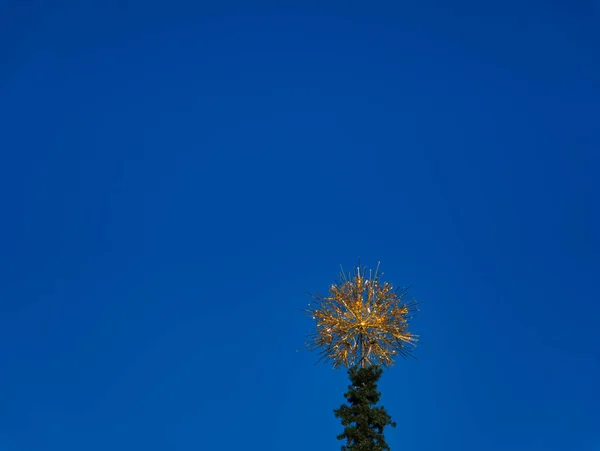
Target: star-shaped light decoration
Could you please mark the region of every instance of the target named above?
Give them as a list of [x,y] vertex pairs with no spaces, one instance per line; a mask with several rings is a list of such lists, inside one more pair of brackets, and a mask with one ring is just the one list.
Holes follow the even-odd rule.
[[395,289],[390,283],[380,281],[379,264],[376,270],[368,273],[365,267],[355,266],[353,274],[342,272],[340,279],[329,288],[329,296],[311,295],[314,301],[305,311],[316,321],[316,328],[310,339],[308,345],[311,350],[318,350],[321,356],[320,360],[330,360],[335,368],[344,367],[378,365],[389,366],[393,364],[395,356],[409,357],[417,341],[417,336],[408,331],[408,322],[417,306],[415,301],[406,299],[406,289]]

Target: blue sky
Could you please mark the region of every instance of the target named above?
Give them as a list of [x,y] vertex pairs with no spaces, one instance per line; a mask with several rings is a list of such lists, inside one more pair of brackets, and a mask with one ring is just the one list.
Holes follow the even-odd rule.
[[301,313],[310,292],[326,290],[342,265],[349,268],[360,258],[369,267],[381,262],[384,279],[405,287],[423,304],[412,328],[423,338],[413,361],[402,361],[383,374],[382,401],[399,425],[386,433],[393,450],[600,451],[599,208],[600,8],[593,1],[473,2],[215,2],[67,1],[5,1],[0,3],[0,237],[0,449],[8,451],[49,450],[334,450],[341,445],[335,438],[341,427],[331,412],[343,402],[347,374],[315,363],[316,356],[300,349],[312,323]]

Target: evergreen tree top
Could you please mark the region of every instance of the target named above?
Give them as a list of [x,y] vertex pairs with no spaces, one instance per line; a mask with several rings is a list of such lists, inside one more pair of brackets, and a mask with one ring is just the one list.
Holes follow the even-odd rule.
[[346,440],[346,444],[341,447],[342,451],[391,451],[384,437],[384,427],[389,426],[396,426],[384,407],[376,406],[380,397],[377,387],[377,383],[382,373],[382,369],[377,366],[353,367],[348,370],[351,384],[344,395],[348,403],[333,411],[336,417],[341,419],[344,431],[336,437],[340,440]]

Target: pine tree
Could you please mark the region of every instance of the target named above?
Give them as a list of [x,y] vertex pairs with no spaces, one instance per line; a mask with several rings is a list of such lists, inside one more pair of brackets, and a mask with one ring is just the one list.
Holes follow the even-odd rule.
[[396,423],[392,421],[390,416],[383,407],[375,407],[381,395],[377,390],[377,383],[383,371],[377,366],[359,367],[354,366],[348,370],[351,384],[344,395],[350,405],[343,405],[338,409],[334,410],[335,416],[340,418],[345,431],[337,436],[338,440],[346,440],[346,445],[341,446],[342,451],[391,451],[383,436],[385,425],[395,427]]

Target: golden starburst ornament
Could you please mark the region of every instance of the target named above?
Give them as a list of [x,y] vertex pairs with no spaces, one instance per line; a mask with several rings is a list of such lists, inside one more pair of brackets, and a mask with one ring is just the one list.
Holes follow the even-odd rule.
[[417,336],[408,331],[408,324],[417,306],[415,301],[407,299],[406,289],[396,289],[389,283],[380,280],[379,264],[374,272],[359,266],[355,267],[353,273],[342,273],[338,281],[330,286],[328,295],[311,295],[313,301],[305,311],[316,321],[316,330],[311,334],[308,345],[311,350],[318,350],[321,356],[320,360],[330,360],[335,368],[344,367],[376,365],[391,366],[397,355],[408,358],[416,344]]

